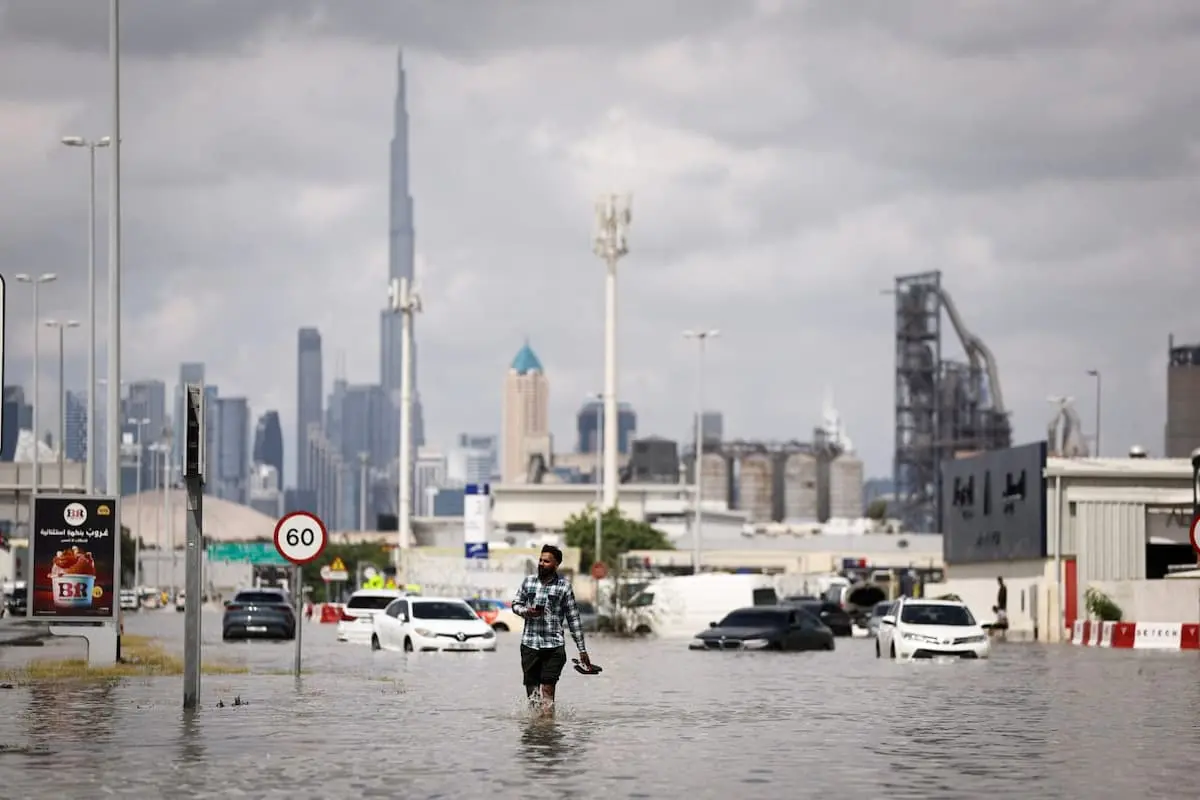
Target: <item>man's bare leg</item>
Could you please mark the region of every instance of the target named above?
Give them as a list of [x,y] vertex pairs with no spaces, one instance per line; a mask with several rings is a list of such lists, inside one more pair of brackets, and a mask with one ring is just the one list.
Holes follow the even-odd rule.
[[543,684],[540,688],[541,699],[539,712],[541,717],[553,717],[555,710],[555,685]]

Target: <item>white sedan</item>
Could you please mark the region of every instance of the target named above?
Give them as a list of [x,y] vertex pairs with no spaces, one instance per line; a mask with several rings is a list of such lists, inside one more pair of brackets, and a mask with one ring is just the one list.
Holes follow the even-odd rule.
[[346,604],[339,611],[339,618],[336,630],[337,641],[364,644],[369,644],[374,631],[373,618],[380,613],[394,600],[405,595],[404,591],[397,589],[363,589],[353,593]]
[[497,640],[494,630],[463,599],[413,596],[396,599],[382,612],[373,618],[374,631],[370,641],[372,649],[400,650],[405,652],[424,651],[495,651]]
[[990,642],[986,633],[963,602],[904,598],[897,602],[891,612],[881,618],[876,639],[876,656],[903,659],[950,657],[974,659],[984,659],[990,656]]

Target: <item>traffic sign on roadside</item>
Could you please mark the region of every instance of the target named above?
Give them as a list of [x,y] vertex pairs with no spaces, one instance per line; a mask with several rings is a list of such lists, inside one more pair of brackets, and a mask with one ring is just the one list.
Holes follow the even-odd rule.
[[330,565],[323,566],[320,571],[320,576],[324,582],[344,582],[349,580],[349,574],[345,567],[344,563],[340,557],[336,557]]
[[292,563],[298,566],[310,563],[321,555],[327,545],[328,534],[324,524],[316,515],[305,512],[294,512],[284,516],[278,521],[274,533],[274,544],[280,555]]
[[1199,558],[1200,556],[1200,513],[1193,518],[1190,528],[1190,540],[1194,550]]
[[346,566],[340,556],[336,556],[329,567],[332,572],[346,572]]

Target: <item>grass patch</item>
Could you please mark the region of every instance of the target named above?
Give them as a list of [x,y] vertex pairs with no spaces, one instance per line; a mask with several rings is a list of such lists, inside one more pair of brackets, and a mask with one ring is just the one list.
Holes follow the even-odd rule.
[[[122,662],[113,665],[89,667],[85,659],[34,660],[22,667],[0,671],[0,680],[15,683],[58,681],[108,681],[131,678],[167,676],[182,676],[184,668],[183,658],[167,651],[154,638],[127,634],[121,637]],[[202,663],[202,675],[228,675],[249,673],[248,667],[207,661]]]

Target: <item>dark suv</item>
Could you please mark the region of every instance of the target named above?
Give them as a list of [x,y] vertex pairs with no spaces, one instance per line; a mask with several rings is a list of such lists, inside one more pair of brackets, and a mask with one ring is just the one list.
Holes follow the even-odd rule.
[[242,589],[230,600],[226,602],[223,620],[223,640],[255,638],[294,639],[296,630],[296,617],[289,598],[281,589]]
[[850,615],[839,606],[833,603],[808,597],[792,596],[781,601],[781,605],[800,608],[815,616],[830,629],[835,636],[842,637],[850,637],[853,633],[853,624]]

